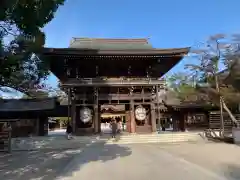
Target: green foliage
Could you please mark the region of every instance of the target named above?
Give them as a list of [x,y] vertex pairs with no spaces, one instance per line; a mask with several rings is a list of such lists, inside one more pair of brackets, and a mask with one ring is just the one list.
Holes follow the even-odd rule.
[[33,89],[34,90],[29,90],[27,94],[24,94],[22,98],[24,99],[28,99],[37,98],[35,99],[48,98],[49,97],[49,93],[46,91],[41,90],[37,90]]
[[61,122],[62,127],[67,127],[68,123],[70,123],[71,119],[70,117],[68,122],[68,117],[55,117],[57,118],[53,118],[57,120],[56,121],[60,124]]
[[171,76],[167,78],[168,87],[174,91],[179,99],[182,101],[194,101],[200,98],[197,97],[200,95],[196,90],[195,83],[195,82],[194,78],[189,75],[190,74],[179,72],[181,73],[176,73]]
[[240,47],[238,42],[238,45],[233,48],[232,49],[227,51],[223,59],[223,63],[225,64],[227,71],[226,69],[224,76],[225,74],[225,79],[224,83],[232,85],[233,87],[239,91],[240,91],[240,56]]
[[[216,35],[211,37],[210,37],[208,41],[204,43],[203,48],[192,51],[195,53],[198,60],[197,64],[188,64],[186,67],[192,72],[196,74],[200,75],[197,81],[197,84],[201,84],[203,83],[207,84],[207,87],[196,90],[200,93],[205,94],[205,99],[210,102],[214,103],[215,105],[219,106],[219,99],[221,95],[227,104],[235,105],[240,102],[239,93],[240,88],[238,88],[240,82],[238,77],[240,77],[239,71],[240,67],[240,50],[238,44],[233,43],[232,45],[226,44],[226,36],[222,35]],[[218,65],[222,61],[225,66],[228,70],[228,73],[219,73],[220,71]]]
[[[63,4],[65,0],[1,0],[0,5],[0,75],[0,87],[7,86],[26,93],[29,89],[33,89],[35,85],[39,83],[40,80],[48,75],[49,71],[47,60],[41,57],[41,51],[45,43],[45,36],[41,29],[54,18],[54,14],[57,10],[59,6]],[[10,39],[10,43],[4,42],[4,38]]]
[[30,35],[35,35],[39,32],[40,28],[42,28],[49,22],[54,18],[54,14],[57,10],[59,6],[63,4],[65,0],[2,0],[0,6],[0,21],[2,21],[5,23],[16,26],[19,30],[25,34]]

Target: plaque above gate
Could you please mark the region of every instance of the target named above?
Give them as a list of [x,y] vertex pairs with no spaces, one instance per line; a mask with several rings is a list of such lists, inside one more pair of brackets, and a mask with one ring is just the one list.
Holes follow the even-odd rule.
[[136,107],[135,111],[135,115],[136,119],[142,121],[146,119],[146,115],[147,113],[145,108],[141,106],[137,106],[139,107]]
[[85,107],[81,109],[80,112],[80,119],[83,123],[87,123],[91,121],[92,119],[93,114],[92,116],[92,110],[86,107]]

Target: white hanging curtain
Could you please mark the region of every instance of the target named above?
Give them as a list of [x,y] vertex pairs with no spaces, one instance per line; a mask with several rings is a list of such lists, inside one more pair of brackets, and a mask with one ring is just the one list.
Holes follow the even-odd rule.
[[135,116],[137,120],[142,121],[146,119],[147,113],[145,108],[141,106],[137,106],[135,110]]
[[86,107],[83,108],[81,108],[80,113],[80,119],[83,123],[87,123],[91,121],[92,119],[93,114],[92,116],[92,110]]

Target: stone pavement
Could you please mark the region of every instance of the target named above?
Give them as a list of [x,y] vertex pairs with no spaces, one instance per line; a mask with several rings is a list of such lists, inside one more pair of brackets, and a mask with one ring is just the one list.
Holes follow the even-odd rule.
[[52,150],[22,151],[14,152],[10,155],[2,153],[0,155],[0,180],[51,180],[55,179],[62,180],[87,180],[91,179],[98,180],[108,180],[112,179],[119,180],[125,179],[150,180],[157,180],[161,179],[168,180],[240,180],[240,147],[234,145],[218,143],[208,143],[204,144],[188,143],[184,143],[177,145],[149,144],[134,144],[130,145],[108,144],[104,142],[91,143],[75,150]]
[[180,157],[184,159],[200,166],[208,169],[219,174],[224,174],[226,177],[240,180],[240,146],[234,145],[235,144],[215,143],[210,143],[200,146],[197,144],[188,144],[187,143],[183,144],[174,146],[167,146],[161,147],[159,146],[157,147],[175,156]]
[[0,179],[3,180],[52,180],[56,178],[56,177],[62,170],[76,155],[80,150],[64,151],[62,150],[47,150],[45,151],[23,151],[13,152],[12,154],[0,153]]
[[[86,145],[99,141],[101,142],[98,137],[99,136],[90,136],[92,137],[84,136],[78,136],[73,138],[75,139],[67,140],[67,139],[65,135],[59,135],[61,136],[57,136],[29,137],[13,138],[12,141],[12,147],[13,151],[17,151],[40,150],[44,150],[48,149],[49,150],[72,149],[81,148]],[[104,138],[102,141],[106,141]]]
[[109,134],[98,135],[92,136],[76,136],[71,140],[67,140],[65,135],[56,135],[40,137],[13,138],[12,143],[12,150],[28,150],[51,149],[73,149],[80,148],[83,146],[98,142],[98,143],[115,144],[125,144],[148,143],[165,143],[169,144],[173,143],[192,142],[204,143],[207,141],[200,136],[198,132],[187,133],[183,133],[179,132],[180,133],[172,133],[150,134],[136,134],[128,135],[130,134],[122,135],[118,135],[116,139],[112,139]]
[[[238,163],[235,161],[239,161],[238,156],[239,157],[240,148],[234,145],[210,143],[204,144],[191,144],[173,145],[165,146],[157,144],[146,144],[124,145],[119,146],[117,145],[90,146],[77,156],[74,159],[62,172],[61,177],[56,178],[59,180],[87,180],[91,179],[98,180],[108,180],[113,179],[117,180],[128,179],[147,180],[145,179],[154,180],[162,179],[167,180],[235,180],[240,179],[240,173]],[[221,156],[225,156],[224,158],[227,164],[221,164]],[[215,154],[219,149],[219,148],[224,148],[219,152]],[[230,157],[226,155],[231,153]],[[236,158],[233,157],[237,154]]]

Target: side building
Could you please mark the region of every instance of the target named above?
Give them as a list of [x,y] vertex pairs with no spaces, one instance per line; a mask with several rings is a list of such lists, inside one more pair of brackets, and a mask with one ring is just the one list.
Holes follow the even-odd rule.
[[37,136],[42,136],[47,135],[48,131],[48,117],[58,113],[55,113],[55,109],[57,109],[57,102],[55,98],[43,98],[41,99],[1,99],[0,102],[0,131],[1,133],[3,127],[6,123],[10,123],[11,124],[12,132],[12,136],[15,137],[19,137],[32,135]]
[[121,120],[126,122],[126,131],[130,133],[142,133],[157,132],[157,126],[161,124],[160,120],[165,108],[159,95],[161,91],[165,89],[165,82],[161,77],[180,61],[188,52],[190,48],[159,49],[153,48],[147,39],[112,39],[90,38],[73,38],[70,44],[69,48],[45,48],[43,54],[50,63],[51,71],[60,79],[62,87],[68,95],[68,115],[71,119],[74,132],[76,134],[101,133],[101,123],[106,117],[107,113],[119,115]]

